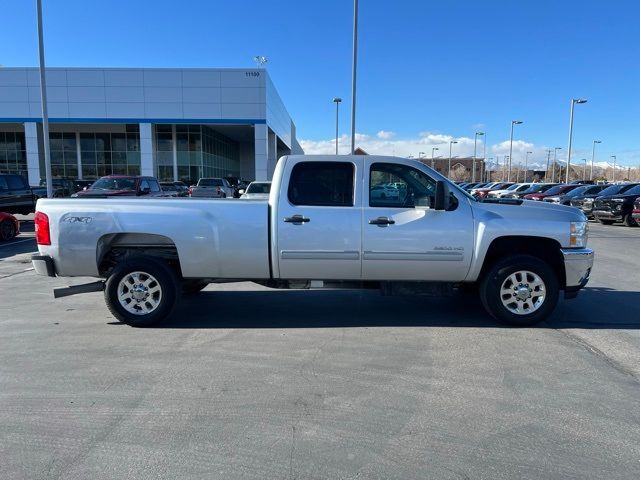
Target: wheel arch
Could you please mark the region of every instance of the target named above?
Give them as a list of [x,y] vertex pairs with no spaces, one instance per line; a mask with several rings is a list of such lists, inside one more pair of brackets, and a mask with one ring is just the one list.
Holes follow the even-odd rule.
[[561,251],[561,246],[558,241],[547,237],[525,236],[504,236],[494,239],[488,247],[478,279],[481,280],[495,263],[501,259],[511,255],[529,255],[538,258],[548,264],[556,275],[561,289],[564,289],[566,285],[566,275],[564,261]]
[[178,251],[174,242],[168,237],[159,234],[137,233],[114,233],[104,235],[97,241],[96,258],[99,274],[104,277],[108,276],[110,271],[114,268],[116,264],[131,256],[140,255],[161,259],[169,264],[175,271],[177,275],[182,276]]

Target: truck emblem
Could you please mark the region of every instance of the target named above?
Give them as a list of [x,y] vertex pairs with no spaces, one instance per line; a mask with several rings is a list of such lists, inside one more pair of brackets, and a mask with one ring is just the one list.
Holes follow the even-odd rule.
[[71,217],[66,217],[63,221],[67,223],[81,223],[88,224],[92,222],[93,218],[91,217],[85,217],[69,216]]

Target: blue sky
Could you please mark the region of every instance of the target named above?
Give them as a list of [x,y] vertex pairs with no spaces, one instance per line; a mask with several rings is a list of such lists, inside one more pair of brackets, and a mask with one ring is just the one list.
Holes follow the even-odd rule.
[[[453,155],[471,155],[475,130],[487,131],[488,156],[507,154],[510,120],[524,120],[524,124],[516,127],[514,161],[531,150],[535,161],[544,162],[544,148],[559,146],[566,152],[570,98],[585,97],[590,102],[576,107],[573,159],[590,158],[592,139],[602,139],[596,158],[602,160],[617,154],[619,164],[640,165],[640,101],[637,94],[640,83],[640,30],[637,25],[640,7],[636,1],[546,0],[495,1],[435,0],[387,2],[360,0],[360,33],[357,129],[359,142],[372,152],[430,156],[433,145],[441,149],[438,153],[448,155],[448,139],[458,139]],[[47,65],[56,66],[250,67],[255,54],[268,56],[268,69],[297,126],[298,134],[308,152],[331,151],[335,128],[333,96],[341,96],[341,149],[347,151],[350,116],[352,0],[303,1],[281,0],[206,1],[202,0],[169,1],[115,0],[105,1],[43,0]],[[7,66],[37,66],[37,37],[35,19],[35,0],[0,0],[4,20],[0,35],[0,64]]]

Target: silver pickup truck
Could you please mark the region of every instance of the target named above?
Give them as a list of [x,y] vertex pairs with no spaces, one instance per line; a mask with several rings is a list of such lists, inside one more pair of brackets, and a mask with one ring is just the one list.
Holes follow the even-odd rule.
[[133,326],[148,326],[170,315],[182,293],[199,291],[210,283],[245,280],[276,288],[380,288],[384,294],[444,294],[459,288],[477,290],[488,313],[500,321],[515,325],[530,325],[545,319],[555,308],[561,291],[570,299],[587,283],[593,262],[593,251],[587,248],[587,219],[577,208],[518,200],[478,201],[420,162],[402,158],[375,156],[283,156],[276,166],[269,201],[204,200],[171,198],[140,201],[133,199],[39,199],[35,221],[39,252],[31,261],[40,275],[98,277],[100,281],[56,290],[56,297],[103,289],[107,306],[116,318]]

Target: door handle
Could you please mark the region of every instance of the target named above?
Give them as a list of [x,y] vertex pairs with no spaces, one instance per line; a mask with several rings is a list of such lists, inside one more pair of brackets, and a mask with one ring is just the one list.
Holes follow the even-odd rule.
[[369,220],[369,224],[373,225],[384,226],[396,224],[394,220],[387,217],[377,217],[379,218]]
[[292,215],[294,216],[286,217],[284,218],[284,222],[287,223],[300,224],[305,223],[310,221],[310,219],[305,217],[302,215]]

